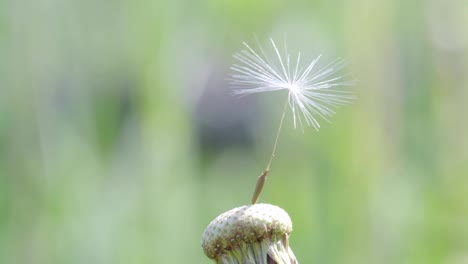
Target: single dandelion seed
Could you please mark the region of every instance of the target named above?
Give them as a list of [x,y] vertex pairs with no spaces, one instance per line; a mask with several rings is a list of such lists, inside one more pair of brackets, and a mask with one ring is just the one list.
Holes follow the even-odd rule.
[[245,96],[257,93],[286,90],[288,93],[273,148],[272,154],[266,168],[258,178],[254,193],[251,202],[255,204],[262,190],[274,156],[288,105],[292,112],[294,128],[300,125],[303,130],[303,125],[312,126],[318,131],[320,125],[317,119],[322,119],[330,123],[330,117],[335,114],[335,110],[338,106],[350,103],[354,98],[352,93],[341,88],[354,84],[353,81],[346,80],[345,75],[336,75],[346,66],[346,61],[339,58],[322,67],[317,66],[320,59],[320,55],[306,64],[301,61],[302,57],[300,52],[294,57],[290,56],[285,43],[283,52],[280,51],[274,40],[270,39],[272,54],[268,54],[259,43],[259,53],[244,42],[245,49],[233,56],[239,62],[231,67],[234,72],[229,79],[233,89],[233,94],[239,96]]

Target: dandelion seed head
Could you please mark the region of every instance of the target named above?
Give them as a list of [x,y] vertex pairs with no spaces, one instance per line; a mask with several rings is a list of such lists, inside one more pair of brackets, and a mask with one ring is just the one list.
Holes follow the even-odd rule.
[[338,106],[350,103],[354,98],[353,93],[342,88],[355,83],[346,79],[344,75],[338,75],[347,62],[339,58],[322,67],[316,66],[322,56],[320,55],[307,64],[304,63],[300,52],[292,57],[284,44],[284,51],[280,51],[274,40],[270,38],[271,52],[269,53],[258,43],[258,53],[246,43],[243,43],[245,48],[233,56],[238,62],[231,67],[233,73],[229,79],[233,89],[233,94],[239,96],[246,96],[251,94],[284,90],[288,91],[288,105],[292,112],[294,127],[306,125],[311,126],[318,130],[321,126],[317,120],[319,118],[329,122],[329,118],[335,114],[335,110]]

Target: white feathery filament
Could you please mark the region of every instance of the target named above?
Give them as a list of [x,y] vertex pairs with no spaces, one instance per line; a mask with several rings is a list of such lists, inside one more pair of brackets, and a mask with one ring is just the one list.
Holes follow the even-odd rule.
[[294,126],[296,128],[298,123],[303,126],[303,118],[308,126],[312,125],[317,131],[320,127],[317,116],[329,122],[329,118],[335,114],[334,110],[337,106],[349,103],[354,98],[351,92],[340,89],[344,86],[352,85],[354,82],[344,80],[344,76],[332,76],[344,67],[346,62],[340,59],[335,60],[323,67],[317,68],[316,66],[321,56],[317,56],[314,60],[304,66],[301,61],[301,53],[298,53],[294,60],[285,48],[283,56],[272,38],[270,42],[274,50],[274,56],[268,56],[263,48],[259,44],[260,54],[244,42],[245,49],[234,55],[234,58],[238,60],[240,64],[234,64],[231,68],[235,73],[231,75],[230,81],[235,95],[244,96],[256,93],[284,90],[288,91],[288,106],[292,110]]

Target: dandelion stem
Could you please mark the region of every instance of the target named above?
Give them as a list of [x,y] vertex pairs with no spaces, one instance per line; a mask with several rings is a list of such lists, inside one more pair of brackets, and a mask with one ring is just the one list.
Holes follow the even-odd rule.
[[266,168],[261,174],[258,178],[254,192],[253,197],[252,195],[251,203],[254,204],[256,203],[261,193],[269,171],[274,157],[275,155],[278,142],[281,132],[286,110],[288,104],[288,100],[286,100],[284,106],[283,111],[277,133],[271,156]]
[[283,108],[283,112],[281,117],[280,122],[277,133],[273,149],[269,162],[265,170],[269,171],[271,165],[276,152],[276,150],[280,134],[285,116],[288,100],[286,100]]

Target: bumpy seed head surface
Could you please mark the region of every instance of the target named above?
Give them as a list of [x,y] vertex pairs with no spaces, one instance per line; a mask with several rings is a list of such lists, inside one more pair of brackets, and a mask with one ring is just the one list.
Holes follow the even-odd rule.
[[253,204],[235,208],[220,215],[209,224],[202,236],[202,246],[205,254],[210,258],[215,259],[220,255],[238,246],[242,243],[255,243],[264,239],[268,239],[275,240],[284,237],[285,234],[289,235],[292,231],[292,223],[288,214],[282,208],[268,204]]

